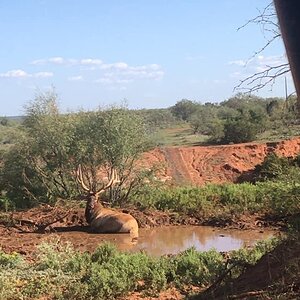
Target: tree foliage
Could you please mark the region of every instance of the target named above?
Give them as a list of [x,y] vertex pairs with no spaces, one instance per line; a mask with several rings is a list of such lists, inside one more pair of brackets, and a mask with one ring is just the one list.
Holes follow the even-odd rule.
[[177,116],[184,115],[185,120],[189,123],[195,134],[207,135],[209,142],[216,143],[236,143],[253,141],[260,135],[267,131],[287,132],[289,126],[295,124],[299,123],[297,112],[296,97],[292,96],[286,100],[277,97],[273,98],[263,98],[247,94],[239,93],[220,103],[206,103],[204,104],[187,100],[183,100],[176,103],[177,104],[169,109]]
[[188,121],[190,117],[195,111],[198,105],[198,104],[193,101],[186,99],[182,99],[184,100],[179,101],[173,106],[171,107],[171,111],[176,117],[185,121]]
[[135,163],[140,154],[146,147],[146,136],[142,120],[135,114],[124,107],[113,107],[91,112],[86,112],[62,114],[58,107],[56,94],[52,92],[38,95],[33,102],[28,104],[26,117],[22,129],[22,138],[3,156],[4,162],[1,171],[1,188],[20,206],[25,206],[42,201],[46,202],[55,201],[57,197],[68,198],[74,197],[80,193],[76,181],[76,169],[80,163],[83,167],[85,178],[91,190],[97,190],[101,182],[100,178],[108,177],[113,167],[117,170],[121,180],[117,188],[118,192],[116,197],[120,197],[124,188],[131,187],[136,180],[137,173]]

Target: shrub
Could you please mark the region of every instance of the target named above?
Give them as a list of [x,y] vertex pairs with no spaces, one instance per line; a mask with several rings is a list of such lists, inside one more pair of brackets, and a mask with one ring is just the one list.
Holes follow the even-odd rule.
[[23,259],[22,258],[19,254],[14,252],[10,254],[7,254],[0,249],[0,264],[1,268],[15,268],[19,266],[23,263]]
[[221,141],[226,144],[231,143],[240,143],[252,141],[255,139],[259,129],[257,125],[249,120],[248,120],[241,117],[240,118],[234,119],[229,119],[225,122],[224,127],[224,136]]
[[215,250],[211,250],[206,252],[199,252],[193,247],[192,247],[174,258],[175,273],[176,275],[175,280],[179,285],[186,284],[198,285],[205,286],[214,281],[224,268],[223,257],[220,253]]
[[256,166],[254,170],[254,175],[255,173],[256,180],[264,181],[265,180],[278,178],[280,176],[288,172],[290,167],[291,167],[292,161],[285,157],[280,157],[275,153],[269,153],[265,158],[262,164]]
[[[66,246],[57,240],[39,247],[38,260],[32,263],[23,262],[19,263],[20,256],[16,254],[9,255],[1,252],[0,257],[2,272],[0,272],[0,299],[7,300],[22,299],[26,300],[43,298],[48,299],[114,299],[131,291],[143,291],[148,294],[155,295],[160,291],[173,284],[180,288],[190,285],[207,286],[213,283],[228,267],[222,255],[213,249],[207,252],[198,252],[194,247],[174,256],[155,258],[151,257],[144,253],[126,253],[118,251],[115,246],[107,244],[98,247],[93,254],[76,252],[70,245]],[[243,249],[233,252],[231,256],[231,264],[238,264],[233,271],[234,275],[239,275],[245,264],[253,264],[265,253],[274,247],[274,242],[259,243],[254,249]],[[52,263],[52,259],[57,261]]]

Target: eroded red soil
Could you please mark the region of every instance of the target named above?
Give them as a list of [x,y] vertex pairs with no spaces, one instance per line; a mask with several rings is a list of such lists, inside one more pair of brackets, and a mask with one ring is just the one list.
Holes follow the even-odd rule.
[[[236,182],[241,175],[254,169],[256,165],[261,163],[267,154],[274,152],[280,156],[295,157],[300,151],[300,137],[289,140],[271,143],[252,143],[222,146],[172,147],[157,149],[144,154],[142,165],[148,167],[159,164],[160,168],[158,176],[161,180],[176,184],[188,183],[198,185],[203,185],[207,183],[213,183]],[[78,250],[86,250],[85,241],[80,238],[80,232],[87,230],[83,208],[67,208],[44,206],[24,212],[19,212],[12,215],[2,215],[0,222],[0,248],[7,252],[15,251],[25,255],[30,259],[40,241],[46,241],[56,236],[64,240],[63,231],[79,231],[79,237],[75,234],[72,242]],[[140,227],[151,227],[165,225],[178,225],[183,224],[188,225],[205,224],[204,220],[193,217],[161,212],[146,211],[142,212],[136,209],[127,210],[138,220]],[[246,216],[230,225],[242,228],[253,228],[264,225],[259,215]],[[244,280],[251,284],[252,278],[258,278],[257,274],[261,273],[264,278],[268,276],[263,271],[269,261],[257,266],[263,270],[254,270],[251,278],[240,278],[236,284],[236,291],[242,292],[252,290],[259,285],[255,281],[248,290],[239,288],[239,284],[245,287]],[[183,295],[177,291],[171,289],[161,294],[159,299],[182,299]],[[134,293],[125,299],[140,299],[141,295],[138,293]],[[95,240],[102,239],[95,234]],[[158,299],[153,296],[145,299]],[[292,252],[291,257],[296,255]],[[282,270],[276,273],[281,274]],[[229,225],[225,223],[221,226]]]
[[143,165],[149,167],[155,165],[159,165],[161,170],[159,176],[163,181],[174,181],[176,184],[189,183],[197,185],[203,185],[207,183],[213,183],[236,182],[240,176],[254,169],[255,166],[262,163],[267,154],[275,152],[278,156],[293,157],[297,155],[300,151],[300,138],[292,139],[278,142],[260,143],[251,143],[217,146],[177,147],[158,148],[145,154],[143,160]]
[[[202,185],[209,182],[213,183],[234,182],[240,175],[253,169],[257,164],[261,163],[267,154],[273,152],[282,156],[292,157],[296,155],[300,152],[300,138],[294,138],[294,139],[271,143],[251,143],[221,146],[197,147],[176,147],[156,149],[145,154],[141,164],[148,167],[158,164],[161,166],[158,176],[163,180],[175,183],[191,183],[197,185]],[[40,233],[50,232],[55,228],[61,231],[65,230],[85,230],[86,225],[83,208],[79,209],[55,208],[45,206],[24,212],[13,213],[13,216],[5,217],[6,221],[0,220],[0,246],[7,251],[14,251],[27,253],[31,252],[40,239],[44,239],[45,235]],[[136,209],[128,210],[139,222],[140,227],[151,227],[165,225],[189,225],[204,224],[224,226],[234,226],[240,228],[252,228],[263,222],[259,216],[244,216],[243,219],[233,220],[231,224],[227,224],[225,219],[223,224],[208,223],[194,216],[194,217],[175,214],[169,214],[161,212],[146,211],[142,212]],[[13,227],[6,225],[13,220]],[[36,236],[29,236],[27,232],[36,234]],[[76,246],[80,247],[80,238]],[[25,242],[21,237],[27,236]]]

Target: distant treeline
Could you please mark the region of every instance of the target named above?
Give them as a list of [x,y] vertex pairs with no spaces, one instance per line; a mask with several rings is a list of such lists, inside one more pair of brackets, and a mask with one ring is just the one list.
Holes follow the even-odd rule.
[[[210,143],[221,143],[225,144],[232,143],[246,142],[255,140],[257,136],[267,131],[279,131],[299,123],[297,108],[297,101],[296,96],[292,96],[287,99],[277,97],[269,98],[263,98],[252,95],[239,93],[223,102],[217,103],[208,102],[204,103],[185,99],[180,100],[174,105],[168,108],[146,109],[134,110],[130,111],[143,119],[147,129],[151,133],[161,129],[173,127],[182,124],[189,124],[193,130],[194,134],[208,135]],[[11,133],[5,135],[4,141],[1,132],[3,132],[3,126],[15,127],[24,121],[25,117],[20,116],[14,117],[0,117],[0,127],[2,124],[2,130],[0,129],[0,144],[7,143],[8,140],[13,142],[13,138],[10,139]]]
[[264,98],[240,93],[220,103],[213,103],[209,102],[203,103],[186,99],[180,100],[173,106],[163,109],[145,109],[136,111],[140,116],[144,118],[146,124],[153,130],[171,127],[183,123],[188,123],[195,134],[208,135],[210,143],[221,143],[226,144],[252,141],[256,139],[258,135],[268,131],[275,131],[286,130],[289,126],[298,124],[298,115],[296,101],[296,96],[292,96],[287,99],[279,98]]

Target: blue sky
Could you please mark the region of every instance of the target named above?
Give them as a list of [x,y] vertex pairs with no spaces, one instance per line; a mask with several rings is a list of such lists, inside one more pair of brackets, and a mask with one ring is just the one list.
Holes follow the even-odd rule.
[[[241,79],[268,64],[284,60],[284,49],[280,40],[261,55],[251,60],[245,67],[245,63],[265,42],[261,27],[250,25],[239,31],[236,29],[258,14],[258,10],[266,6],[270,0],[217,0],[213,1],[195,0],[51,0],[1,0],[0,5],[0,36],[1,40],[0,55],[0,115],[19,115],[23,113],[25,104],[32,100],[38,91],[44,91],[53,86],[58,94],[60,105],[63,110],[92,109],[105,105],[122,103],[125,99],[130,108],[145,108],[168,107],[184,98],[204,102],[218,102],[226,99],[233,95],[233,88]],[[257,94],[263,96],[284,96],[283,80],[278,80],[271,91],[267,88]],[[290,82],[289,88],[292,93],[293,88]]]

